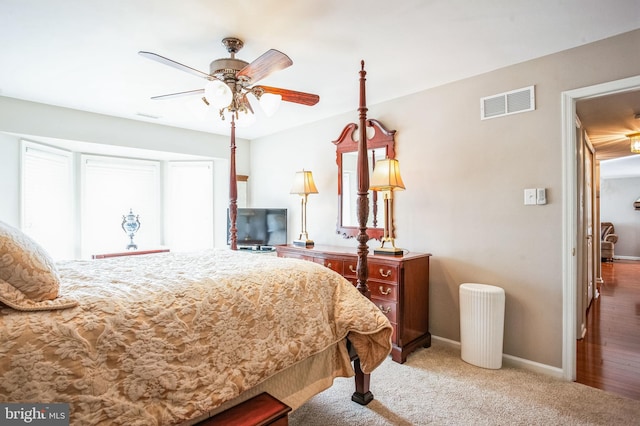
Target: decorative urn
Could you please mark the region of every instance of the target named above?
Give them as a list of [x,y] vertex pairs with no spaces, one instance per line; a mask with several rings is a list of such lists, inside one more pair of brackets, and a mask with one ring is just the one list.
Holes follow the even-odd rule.
[[134,236],[140,227],[139,215],[134,215],[131,208],[129,214],[123,216],[121,227],[128,236],[130,240],[129,244],[126,246],[127,250],[137,250],[137,246],[133,240]]

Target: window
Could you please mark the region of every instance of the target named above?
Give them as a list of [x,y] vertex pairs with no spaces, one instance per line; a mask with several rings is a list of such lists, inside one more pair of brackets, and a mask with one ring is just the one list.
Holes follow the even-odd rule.
[[108,251],[124,251],[130,241],[122,228],[123,217],[131,211],[139,216],[140,228],[132,240],[141,248],[152,248],[161,245],[161,225],[162,221],[160,197],[160,161],[139,160],[91,155],[81,155],[81,230],[82,256],[87,257],[93,254]]
[[55,260],[79,258],[90,258],[92,254],[127,250],[129,238],[122,227],[123,218],[131,212],[139,217],[140,227],[132,239],[140,250],[167,246],[173,251],[198,250],[214,247],[214,162],[209,160],[195,160],[174,161],[167,159],[167,153],[157,154],[164,160],[127,158],[113,155],[82,154],[32,142],[22,141],[22,186],[22,229],[44,247]]
[[194,162],[181,162],[171,161],[168,168],[167,207],[167,241],[172,250],[177,251],[205,249],[213,247],[213,165],[212,161]]
[[73,192],[73,153],[26,141],[22,141],[21,145],[22,215],[22,230],[36,241],[55,259],[70,259],[74,257],[75,235],[75,210]]

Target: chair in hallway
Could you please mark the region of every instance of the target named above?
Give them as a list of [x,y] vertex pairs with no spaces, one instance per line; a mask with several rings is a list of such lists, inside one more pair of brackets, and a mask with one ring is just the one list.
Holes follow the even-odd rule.
[[615,230],[614,225],[610,222],[601,222],[601,259],[605,261],[613,261],[614,257],[614,247],[618,239],[618,235],[615,234]]

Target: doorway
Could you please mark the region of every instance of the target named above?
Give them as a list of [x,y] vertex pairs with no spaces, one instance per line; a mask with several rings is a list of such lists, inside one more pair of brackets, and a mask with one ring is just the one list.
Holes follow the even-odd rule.
[[640,87],[640,75],[629,78],[568,91],[562,93],[562,147],[563,169],[562,177],[563,181],[563,260],[563,368],[563,377],[568,380],[575,381],[576,377],[576,343],[577,339],[579,301],[582,294],[582,284],[579,280],[578,268],[580,267],[577,255],[585,241],[578,239],[578,165],[576,159],[578,137],[575,124],[576,112],[576,102],[581,99],[585,99],[636,90]]

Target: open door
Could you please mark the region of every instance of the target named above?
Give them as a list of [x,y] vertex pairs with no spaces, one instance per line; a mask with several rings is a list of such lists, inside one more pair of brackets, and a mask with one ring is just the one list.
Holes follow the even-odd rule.
[[[581,258],[578,253],[584,245],[584,234],[577,235],[584,231],[582,220],[582,212],[579,208],[581,198],[578,191],[583,174],[577,170],[581,163],[576,153],[580,150],[584,151],[582,144],[583,136],[577,131],[576,120],[576,104],[579,100],[619,93],[640,90],[640,75],[562,92],[562,134],[564,195],[563,196],[563,269],[563,343],[563,376],[568,380],[576,380],[576,339],[581,337],[581,330],[584,326],[582,318],[587,309],[582,307],[582,294],[580,274],[581,269]],[[596,242],[593,247],[599,247],[599,214],[598,205],[594,202],[597,214],[595,219],[597,223]],[[595,264],[599,265],[599,249],[595,249]]]
[[580,124],[579,119],[576,119],[576,141],[577,181],[577,235],[577,287],[577,326],[576,335],[578,339],[582,338],[586,332],[586,324],[587,312],[592,301],[596,294],[595,288],[596,270],[598,257],[596,251],[597,245],[594,240],[595,220],[595,152]]
[[586,265],[587,273],[585,282],[586,286],[586,305],[585,318],[589,308],[593,300],[597,295],[595,281],[596,283],[597,272],[596,267],[599,260],[596,241],[599,240],[599,232],[597,232],[595,208],[596,204],[595,165],[595,151],[586,134],[584,137],[585,151],[584,161],[585,167],[584,171],[585,191],[585,203],[586,249]]

